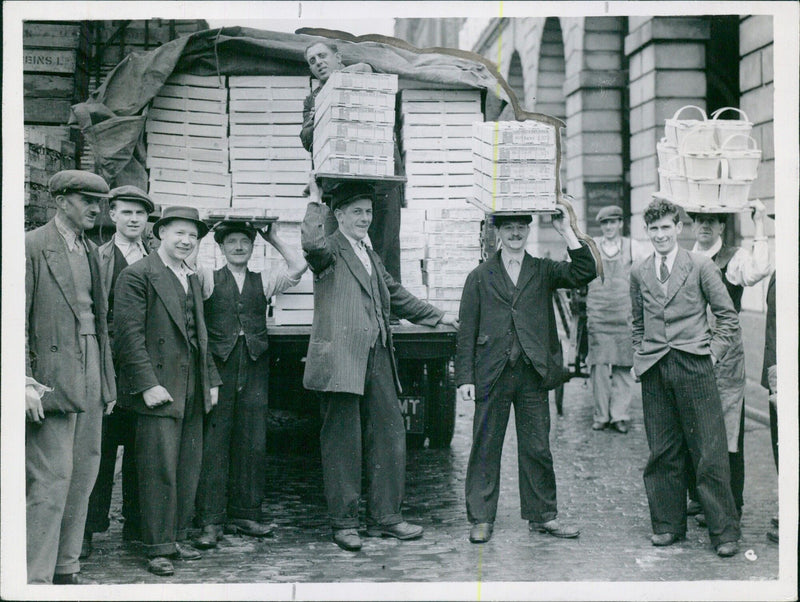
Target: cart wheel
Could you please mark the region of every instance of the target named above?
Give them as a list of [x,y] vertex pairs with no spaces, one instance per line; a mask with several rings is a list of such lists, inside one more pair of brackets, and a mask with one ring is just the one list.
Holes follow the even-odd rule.
[[449,447],[454,434],[456,414],[456,390],[453,377],[450,371],[449,360],[432,360],[427,362],[428,392],[428,401],[425,433],[429,441],[429,448],[436,449]]
[[564,389],[564,385],[562,384],[555,389],[555,402],[558,416],[563,416],[563,407]]

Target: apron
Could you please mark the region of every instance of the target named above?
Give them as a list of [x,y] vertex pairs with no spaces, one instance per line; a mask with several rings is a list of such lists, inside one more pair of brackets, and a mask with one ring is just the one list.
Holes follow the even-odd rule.
[[630,273],[632,262],[630,238],[621,237],[621,250],[612,257],[608,256],[600,243],[602,239],[595,239],[601,254],[605,276],[605,283],[598,278],[589,283],[586,306],[587,311],[588,349],[586,365],[605,364],[620,366],[633,366],[633,361],[630,286]]

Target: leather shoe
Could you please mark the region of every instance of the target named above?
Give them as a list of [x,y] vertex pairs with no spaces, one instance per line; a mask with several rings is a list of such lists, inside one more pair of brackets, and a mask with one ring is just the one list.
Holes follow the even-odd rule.
[[409,540],[416,539],[422,536],[424,529],[420,526],[403,521],[394,525],[369,527],[366,534],[370,537],[394,537],[401,540]]
[[685,539],[685,534],[665,533],[658,533],[660,534],[655,534],[651,537],[651,541],[652,545],[656,546],[661,547],[669,546],[677,542]]
[[476,523],[470,528],[469,539],[471,543],[484,543],[489,541],[493,532],[493,523]]
[[333,532],[333,541],[341,548],[347,551],[357,551],[361,549],[361,540],[357,530],[355,529],[340,529]]
[[202,532],[193,542],[192,545],[196,548],[202,550],[216,548],[217,546],[217,542],[221,535],[222,528],[220,525],[210,524],[203,527]]
[[532,531],[537,531],[542,533],[546,533],[555,537],[571,539],[572,538],[577,538],[580,534],[580,530],[574,527],[565,526],[556,519],[542,523],[533,521],[529,521],[529,529]]
[[739,549],[738,542],[734,541],[732,542],[725,542],[717,545],[715,549],[718,556],[723,557],[729,557],[733,556],[738,553]]
[[603,430],[607,427],[607,423],[602,422],[598,421],[594,421],[592,425],[592,430],[598,431]]
[[147,570],[152,573],[158,576],[170,576],[174,574],[174,568],[172,562],[166,557],[162,556],[158,556],[149,559],[148,561]]
[[83,576],[78,572],[74,573],[58,574],[53,575],[53,585],[86,585],[97,584],[98,582],[87,578]]
[[687,515],[690,516],[701,514],[703,510],[702,506],[699,501],[691,500],[690,501],[687,507]]
[[93,552],[92,535],[91,533],[85,533],[83,537],[82,543],[81,550],[79,554],[79,560],[84,560],[89,558]]
[[612,427],[618,432],[624,434],[628,433],[629,429],[626,421],[621,420],[612,423]]
[[767,531],[766,536],[768,540],[774,543],[779,543],[779,533],[778,529],[771,529]]
[[707,523],[705,514],[704,513],[700,513],[695,516],[695,520],[698,526],[701,527],[707,527]]
[[176,551],[171,556],[179,560],[186,561],[192,561],[201,559],[202,555],[196,550],[186,545],[175,543]]
[[253,520],[245,519],[229,519],[227,526],[230,531],[234,534],[242,534],[255,537],[265,537],[270,536],[274,533],[271,526]]

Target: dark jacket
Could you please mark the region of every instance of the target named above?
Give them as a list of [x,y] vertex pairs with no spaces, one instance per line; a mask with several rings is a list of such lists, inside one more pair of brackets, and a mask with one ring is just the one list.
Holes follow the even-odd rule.
[[568,251],[572,261],[557,262],[549,259],[535,258],[525,252],[516,288],[511,283],[502,264],[499,251],[472,271],[467,277],[462,294],[459,317],[461,324],[459,331],[455,365],[456,385],[475,384],[478,399],[485,398],[503,371],[510,354],[513,338],[512,328],[516,329],[522,351],[542,378],[544,387],[551,390],[563,382],[563,367],[561,346],[555,320],[552,295],[556,288],[579,288],[589,283],[596,275],[596,267],[589,247]]
[[[86,400],[85,396],[86,383],[83,377],[83,360],[80,348],[78,311],[74,281],[70,268],[66,245],[53,220],[25,236],[26,267],[25,282],[26,304],[26,375],[54,390],[41,396],[44,412],[84,412]],[[100,364],[101,399],[105,405],[116,399],[116,390],[106,320],[107,304],[106,293],[101,281],[96,245],[87,239],[92,280],[92,294]]]
[[[180,300],[173,284],[168,280],[172,275],[157,253],[152,253],[141,260],[125,268],[118,278],[115,290],[115,327],[114,350],[118,368],[119,398],[120,405],[144,414],[182,418],[185,406],[190,343],[186,330],[186,321]],[[205,412],[211,409],[209,388],[222,384],[212,357],[208,350],[208,339],[204,320],[202,293],[196,275],[189,275],[189,281],[194,300],[195,318]],[[142,392],[156,385],[164,386],[175,401],[152,409],[145,407]]]
[[768,369],[777,364],[776,357],[776,272],[773,272],[770,278],[767,290],[766,299],[767,310],[766,314],[765,333],[765,341],[761,383],[763,387],[769,390],[770,388],[769,384]]

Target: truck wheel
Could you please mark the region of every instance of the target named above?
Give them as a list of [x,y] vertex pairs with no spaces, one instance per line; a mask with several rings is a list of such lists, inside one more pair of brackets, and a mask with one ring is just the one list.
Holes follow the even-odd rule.
[[427,363],[428,399],[425,434],[429,441],[429,448],[435,449],[449,447],[454,434],[456,414],[456,389],[448,360],[432,360]]

